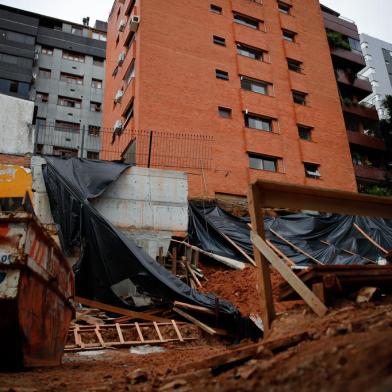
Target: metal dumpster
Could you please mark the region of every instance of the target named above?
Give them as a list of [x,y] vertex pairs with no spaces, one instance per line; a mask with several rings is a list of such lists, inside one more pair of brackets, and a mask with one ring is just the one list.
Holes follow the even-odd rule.
[[16,368],[60,365],[69,326],[73,316],[74,310],[71,300],[74,294],[74,277],[71,269],[53,238],[44,229],[33,214],[25,211],[4,212],[0,211],[0,368]]

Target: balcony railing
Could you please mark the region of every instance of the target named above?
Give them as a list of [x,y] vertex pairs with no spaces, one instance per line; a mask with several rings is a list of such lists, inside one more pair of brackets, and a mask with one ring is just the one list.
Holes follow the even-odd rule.
[[354,164],[355,173],[356,177],[358,177],[362,179],[370,180],[376,182],[382,182],[386,181],[386,175],[387,173],[385,169],[366,166],[364,165],[356,165]]

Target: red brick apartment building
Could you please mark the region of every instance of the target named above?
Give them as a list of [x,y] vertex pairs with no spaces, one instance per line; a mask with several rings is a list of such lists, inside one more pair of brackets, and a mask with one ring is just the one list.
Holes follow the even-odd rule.
[[[321,11],[318,0],[189,0],[115,0],[109,19],[105,97],[104,128],[112,128],[147,129],[199,133],[214,136],[212,168],[203,173],[195,169],[190,177],[190,196],[223,194],[245,196],[249,182],[259,178],[284,182],[356,191],[356,182],[342,110]],[[124,146],[130,141],[122,140]]]

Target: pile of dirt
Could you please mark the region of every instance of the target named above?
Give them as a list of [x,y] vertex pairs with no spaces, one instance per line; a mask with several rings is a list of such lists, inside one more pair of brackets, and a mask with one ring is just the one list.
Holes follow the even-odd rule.
[[[259,295],[256,288],[257,276],[257,269],[254,267],[245,268],[244,270],[234,270],[215,264],[205,262],[200,263],[200,267],[208,281],[203,283],[203,287],[202,291],[207,292],[211,292],[215,294],[220,298],[225,299],[233,303],[240,310],[243,315],[248,315],[257,313],[260,314],[260,306]],[[279,302],[279,286],[284,280],[277,271],[271,270],[271,279],[275,304],[276,312],[284,312],[291,309],[297,305],[304,303],[301,301]]]

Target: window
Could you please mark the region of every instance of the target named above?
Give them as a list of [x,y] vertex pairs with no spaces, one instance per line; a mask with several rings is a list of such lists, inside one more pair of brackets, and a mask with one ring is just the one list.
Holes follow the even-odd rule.
[[39,102],[43,103],[47,103],[49,99],[49,95],[48,93],[38,92],[36,94],[36,101]]
[[5,54],[0,54],[0,61],[5,63],[17,65],[18,63],[19,58],[16,56]]
[[270,95],[271,84],[261,81],[253,79],[243,76],[241,76],[241,87],[242,89],[265,95]]
[[212,4],[210,4],[210,11],[217,14],[222,14],[222,7]]
[[4,39],[11,41],[30,45],[34,45],[35,43],[35,38],[32,36],[27,35],[19,33],[6,30],[0,29],[0,36]]
[[254,29],[259,29],[261,23],[263,23],[260,20],[240,14],[236,13],[234,13],[234,22]]
[[313,128],[305,126],[299,125],[298,126],[298,132],[300,139],[310,141],[312,140],[312,134]]
[[213,38],[213,43],[218,45],[225,46],[226,46],[226,43],[225,38],[224,38],[217,36],[214,35]]
[[218,107],[218,112],[220,117],[225,118],[231,118],[232,114],[232,109],[223,107]]
[[278,171],[278,158],[274,157],[265,156],[257,154],[252,154],[250,153],[248,154],[249,158],[249,167],[252,169],[276,172]]
[[123,114],[124,119],[124,123],[123,128],[125,128],[125,127],[133,117],[134,115],[134,102],[133,99],[126,109]]
[[107,41],[107,37],[105,33],[97,32],[92,32],[92,38],[96,40],[104,41],[105,42]]
[[50,79],[51,77],[51,70],[42,68],[39,68],[39,77],[45,79]]
[[246,114],[245,112],[244,116],[245,126],[249,128],[265,131],[270,132],[272,132],[273,128],[272,123],[272,119],[252,114]]
[[320,165],[311,163],[304,163],[305,175],[306,177],[315,179],[319,179],[321,177],[320,170],[319,172]]
[[101,112],[102,108],[102,104],[97,102],[90,102],[90,110],[93,112]]
[[51,56],[53,56],[53,48],[48,47],[44,46],[42,46],[41,49],[41,53],[44,54]]
[[9,91],[13,93],[18,93],[18,82],[16,81],[10,81],[10,89]]
[[352,51],[357,52],[361,54],[362,54],[362,51],[360,41],[356,39],[349,37],[348,36],[348,41]]
[[57,130],[63,131],[64,130],[76,132],[79,132],[80,130],[80,124],[76,123],[69,122],[56,120],[55,125]]
[[99,152],[97,151],[87,151],[87,159],[96,160],[100,159],[99,158]]
[[97,126],[89,125],[88,130],[88,135],[91,136],[99,136],[101,131],[101,127],[99,126]]
[[287,59],[288,66],[289,70],[299,73],[302,73],[302,65],[303,63],[299,61],[291,59]]
[[229,80],[229,76],[228,72],[216,69],[215,71],[216,73],[216,78],[224,80]]
[[285,40],[291,42],[295,42],[295,40],[297,33],[287,30],[282,30],[283,38]]
[[10,93],[17,94],[19,95],[27,98],[29,95],[30,89],[30,85],[27,83],[9,80],[7,79],[0,79],[0,92],[5,93]]
[[72,26],[71,31],[72,34],[79,36],[83,36],[83,29],[79,27]]
[[104,60],[100,58],[94,57],[93,60],[93,65],[101,67],[105,66],[104,65]]
[[36,124],[37,128],[42,128],[46,127],[46,118],[41,118],[37,117],[36,120]]
[[246,44],[237,43],[237,54],[257,60],[262,61],[264,60],[264,57],[265,51],[245,45]]
[[94,88],[98,89],[102,89],[103,85],[103,84],[102,80],[94,79],[92,79],[92,82],[91,87]]
[[296,91],[292,91],[294,103],[302,105],[307,105],[307,94],[302,92]]
[[77,157],[78,155],[78,150],[76,149],[62,147],[54,146],[53,149],[53,155],[63,157]]
[[65,59],[78,62],[85,62],[85,56],[74,52],[67,51],[63,51],[63,52],[62,56],[64,60]]
[[280,12],[286,14],[290,14],[291,12],[291,8],[292,6],[283,2],[278,1],[278,7]]
[[58,99],[58,105],[73,108],[80,109],[81,107],[82,101],[78,99],[71,98],[59,96]]
[[128,69],[126,73],[125,74],[123,81],[124,81],[125,87],[129,85],[129,84],[135,76],[135,60],[133,60]]
[[83,85],[83,77],[66,73],[61,73],[60,76],[60,80],[65,82],[71,84]]

